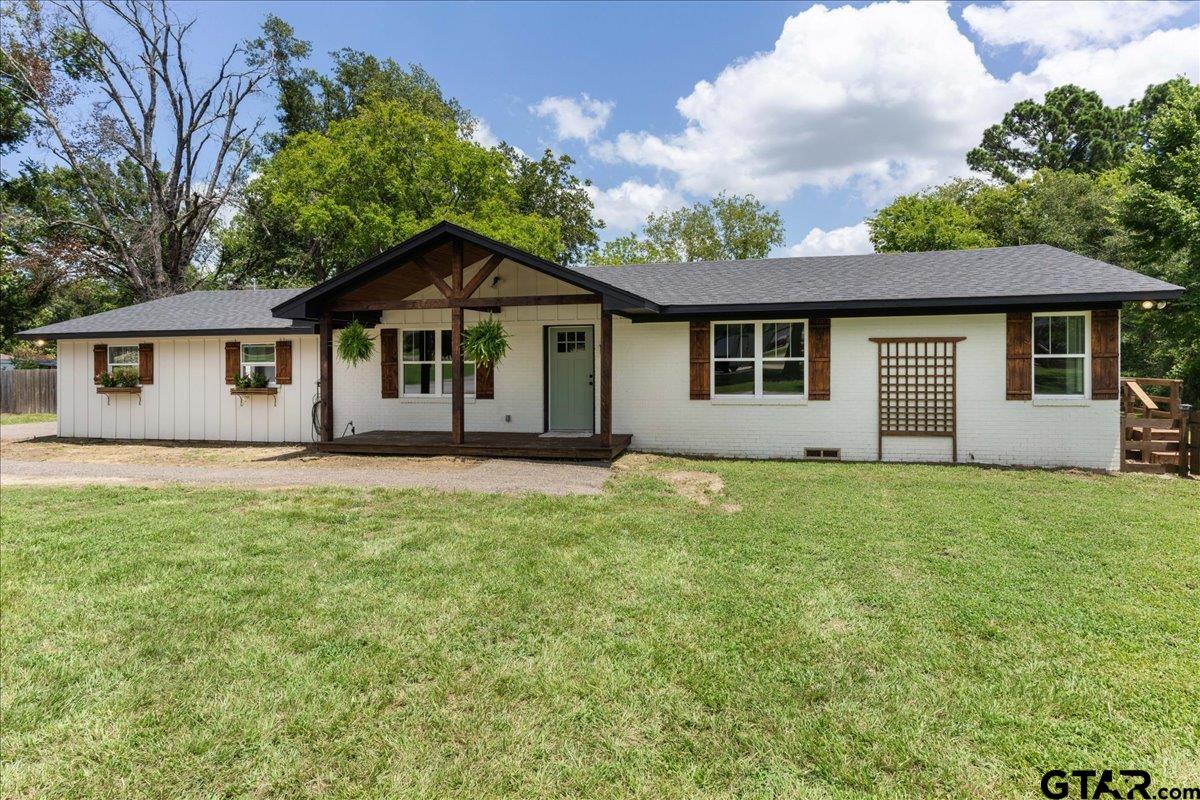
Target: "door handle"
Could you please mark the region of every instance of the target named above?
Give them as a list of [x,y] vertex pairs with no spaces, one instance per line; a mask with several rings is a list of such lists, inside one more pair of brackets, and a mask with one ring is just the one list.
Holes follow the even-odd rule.
[[594,373],[590,374],[589,375],[589,385],[590,387],[594,387]]

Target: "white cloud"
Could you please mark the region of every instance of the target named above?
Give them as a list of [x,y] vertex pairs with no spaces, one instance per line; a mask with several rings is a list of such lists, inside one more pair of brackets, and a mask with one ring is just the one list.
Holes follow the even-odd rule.
[[800,243],[793,245],[787,249],[787,254],[793,256],[809,256],[850,255],[870,253],[874,251],[870,241],[868,227],[864,221],[854,225],[826,231],[818,227],[812,228]]
[[[972,43],[953,20],[945,3],[879,3],[864,7],[812,7],[788,19],[772,49],[726,67],[716,78],[700,82],[675,104],[685,124],[675,135],[630,130],[588,147],[593,157],[655,168],[674,178],[678,191],[704,196],[722,191],[753,192],[768,203],[788,200],[800,187],[854,188],[866,202],[878,205],[898,193],[966,173],[965,153],[979,142],[983,130],[1024,97],[1038,98],[1055,85],[1072,82],[1095,89],[1113,104],[1141,95],[1147,84],[1184,74],[1200,81],[1200,28],[1158,31],[1116,46],[1065,50],[1048,55],[1032,69],[1004,81],[989,73]],[[1120,38],[1128,38],[1136,28],[1129,22]],[[1081,37],[1093,27],[1080,25],[1074,36]]]
[[1014,75],[1011,82],[1016,86],[1026,87],[1025,96],[1040,95],[1049,89],[1065,83],[1076,83],[1098,92],[1108,104],[1123,104],[1142,95],[1149,84],[1162,82],[1181,74],[1186,75],[1194,81],[1200,79],[1200,25],[1191,28],[1156,31],[1143,38],[1115,48],[1087,49],[1061,53],[1044,58],[1031,73]]
[[676,192],[660,184],[648,184],[635,180],[628,180],[605,191],[590,185],[585,190],[594,203],[596,216],[605,221],[610,230],[619,231],[630,230],[642,224],[648,214],[678,207],[684,204],[684,199]]
[[500,144],[500,140],[495,135],[486,120],[480,119],[476,119],[474,128],[471,136],[471,140],[480,145],[487,148],[493,148]]
[[986,68],[941,3],[888,4],[860,8],[815,6],[787,20],[773,50],[728,67],[713,81],[702,81],[675,105],[687,122],[683,132],[667,138],[648,133],[621,133],[611,145],[611,152],[626,161],[675,171],[683,189],[700,195],[726,190],[755,193],[768,202],[787,199],[800,185],[834,187],[860,177],[873,184],[889,184],[914,172],[937,173],[960,161],[986,124],[1001,115],[1013,99]]
[[1023,45],[1030,51],[1053,53],[1090,46],[1113,46],[1146,34],[1168,21],[1179,17],[1195,7],[1192,3],[1170,0],[1155,0],[1092,2],[1085,0],[1008,0],[1001,5],[993,6],[968,5],[963,12],[963,18],[984,43],[997,46]]
[[605,127],[615,106],[615,102],[597,100],[584,93],[578,99],[558,96],[545,97],[537,105],[530,107],[530,112],[538,116],[551,118],[554,124],[556,137],[560,140],[577,139],[588,142]]

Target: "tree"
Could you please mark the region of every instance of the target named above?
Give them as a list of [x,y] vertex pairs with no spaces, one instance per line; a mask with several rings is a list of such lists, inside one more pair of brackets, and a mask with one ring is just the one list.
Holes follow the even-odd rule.
[[[266,137],[268,150],[274,152],[299,133],[326,133],[332,123],[348,120],[374,103],[393,102],[412,112],[455,127],[462,139],[470,139],[478,123],[456,99],[447,96],[436,79],[416,63],[403,67],[391,59],[381,59],[363,52],[347,48],[330,53],[334,66],[327,75],[302,65],[312,49],[307,42],[296,42],[291,25],[269,14],[258,46],[274,55],[272,73],[278,93],[279,132]],[[562,264],[575,263],[596,247],[602,222],[594,218],[594,206],[585,188],[591,183],[573,174],[574,161],[567,155],[556,155],[547,148],[539,159],[531,159],[515,148],[503,143],[497,148],[505,155],[518,198],[516,209],[523,213],[561,221],[561,248],[551,256]]]
[[640,235],[630,234],[607,243],[592,261],[598,264],[619,264],[667,261],[678,262],[709,260],[741,260],[767,257],[772,247],[784,243],[784,229],[780,212],[770,211],[752,195],[740,196],[721,193],[706,203],[700,202],[672,211],[649,215]]
[[998,180],[1011,183],[1040,169],[1050,169],[1094,173],[1122,164],[1134,141],[1136,115],[1129,108],[1108,108],[1097,93],[1072,85],[1065,85],[1049,90],[1042,104],[1030,99],[1017,102],[1001,121],[985,130],[980,145],[967,153],[967,163],[973,170],[985,173]]
[[[49,225],[73,226],[94,236],[105,256],[103,274],[138,301],[189,290],[196,279],[191,266],[220,208],[241,183],[260,123],[243,119],[242,106],[271,75],[272,61],[259,47],[234,46],[220,63],[212,81],[199,81],[186,59],[192,22],[180,22],[164,3],[141,0],[66,1],[48,6],[29,0],[22,4],[5,4],[4,34],[0,44],[5,80],[17,88],[34,122],[39,144],[77,178],[81,215],[46,221]],[[130,190],[136,195],[132,208],[124,202]],[[129,52],[116,42],[133,41]]]
[[585,188],[591,185],[591,180],[581,179],[572,172],[575,161],[565,154],[556,156],[550,149],[546,149],[539,160],[530,159],[510,145],[503,143],[498,148],[508,161],[517,197],[517,211],[559,221],[561,225],[561,246],[554,259],[560,264],[577,264],[597,247],[599,237],[597,231],[604,227],[604,222],[595,218],[593,203]]
[[465,136],[472,134],[476,121],[457,100],[445,96],[438,82],[417,63],[402,68],[393,58],[381,59],[361,51],[345,48],[329,53],[334,63],[330,74],[325,75],[301,64],[311,53],[311,44],[294,39],[293,27],[272,13],[263,24],[263,35],[255,43],[271,56],[271,73],[278,92],[278,119],[280,130],[267,138],[268,149],[274,151],[298,133],[325,133],[332,123],[349,119],[372,102],[393,101],[429,118],[456,125]]
[[243,209],[224,236],[219,279],[237,285],[252,277],[271,286],[319,282],[445,219],[546,258],[554,258],[563,248],[562,226],[558,219],[524,211],[504,153],[463,139],[454,123],[425,116],[402,104],[390,100],[369,105],[347,120],[330,123],[327,133],[299,133],[261,166],[261,174],[246,187]]
[[1172,86],[1147,125],[1147,146],[1129,162],[1129,189],[1119,203],[1119,219],[1131,235],[1135,263],[1143,271],[1187,288],[1185,294],[1164,310],[1145,312],[1137,310],[1130,313],[1131,333],[1144,343],[1126,363],[1153,374],[1167,375],[1185,380],[1185,397],[1200,402],[1200,86],[1179,81]]
[[[54,220],[82,218],[87,209],[75,173],[64,167],[44,169],[33,163],[25,163],[18,174],[0,181],[0,347],[7,349],[13,345],[16,332],[31,327],[107,310],[125,297],[103,276],[108,257],[100,236],[86,227],[58,224]],[[128,204],[132,192],[124,191],[112,197],[113,202]],[[137,172],[127,164],[119,176],[136,181]]]
[[942,187],[899,197],[867,221],[872,243],[877,252],[908,252],[965,249],[995,246],[997,241],[983,230],[979,220],[965,205],[983,186],[964,181],[957,181]]

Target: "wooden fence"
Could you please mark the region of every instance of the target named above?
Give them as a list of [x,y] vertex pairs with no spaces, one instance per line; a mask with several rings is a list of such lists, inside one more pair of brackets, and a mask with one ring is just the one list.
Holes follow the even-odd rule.
[[0,413],[56,413],[56,369],[19,369],[0,371]]

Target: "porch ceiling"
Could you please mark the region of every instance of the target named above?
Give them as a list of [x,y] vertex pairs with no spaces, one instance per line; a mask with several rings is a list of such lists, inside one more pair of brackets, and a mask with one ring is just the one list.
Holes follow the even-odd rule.
[[[387,271],[340,296],[343,302],[394,300],[404,300],[434,284],[428,274],[410,258],[398,262]],[[452,245],[449,240],[421,253],[424,261],[438,277],[448,281],[452,271]],[[464,266],[469,268],[492,254],[488,251],[471,243],[464,243]]]

